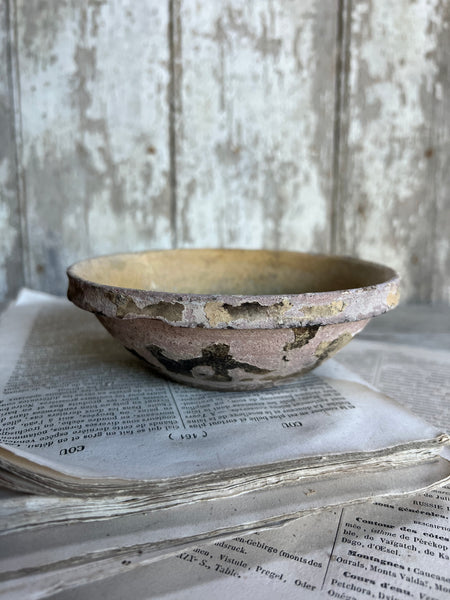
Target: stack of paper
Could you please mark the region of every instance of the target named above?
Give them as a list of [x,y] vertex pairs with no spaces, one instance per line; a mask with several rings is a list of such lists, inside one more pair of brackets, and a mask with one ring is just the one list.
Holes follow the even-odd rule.
[[449,463],[439,455],[450,439],[440,428],[429,425],[332,360],[297,382],[264,392],[242,393],[204,392],[154,378],[142,363],[127,353],[92,318],[63,300],[26,291],[2,316],[0,327],[0,350],[4,359],[0,373],[0,480],[7,489],[0,498],[1,547],[0,552],[0,590],[17,597],[38,597],[100,579],[190,548],[201,542],[217,541],[286,524],[308,514],[377,497],[395,496],[444,483],[450,474]]

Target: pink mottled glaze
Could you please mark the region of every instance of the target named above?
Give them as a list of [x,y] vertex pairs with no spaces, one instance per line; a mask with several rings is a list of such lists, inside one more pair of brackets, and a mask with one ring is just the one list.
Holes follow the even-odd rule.
[[129,350],[144,360],[157,372],[178,382],[203,388],[228,391],[270,387],[297,377],[311,370],[345,345],[366,325],[370,318],[394,307],[399,300],[399,277],[387,267],[351,258],[286,252],[231,250],[175,250],[116,255],[91,259],[76,264],[68,270],[69,282],[68,297],[77,305],[94,313],[109,332]]

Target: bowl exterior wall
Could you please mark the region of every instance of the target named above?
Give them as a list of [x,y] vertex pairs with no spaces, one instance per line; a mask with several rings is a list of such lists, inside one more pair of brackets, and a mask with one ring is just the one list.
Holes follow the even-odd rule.
[[157,319],[143,318],[122,319],[97,315],[101,323],[127,349],[147,362],[154,371],[177,382],[210,390],[230,391],[249,390],[271,387],[298,377],[314,368],[341,349],[367,324],[368,320],[326,325],[313,325],[292,328],[235,330],[229,329],[214,330],[198,327],[176,327]]

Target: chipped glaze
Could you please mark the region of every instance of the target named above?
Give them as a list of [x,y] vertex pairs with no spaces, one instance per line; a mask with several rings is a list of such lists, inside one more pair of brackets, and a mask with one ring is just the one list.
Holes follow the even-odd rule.
[[[98,257],[79,262],[68,269],[69,285],[67,297],[79,307],[94,313],[109,332],[134,354],[143,359],[157,372],[181,383],[217,390],[253,389],[275,385],[309,371],[339,350],[361,330],[371,317],[390,310],[398,300],[399,277],[387,267],[351,258],[290,252],[237,250],[176,250],[172,251],[154,251]],[[280,289],[280,294],[274,293],[274,286]]]

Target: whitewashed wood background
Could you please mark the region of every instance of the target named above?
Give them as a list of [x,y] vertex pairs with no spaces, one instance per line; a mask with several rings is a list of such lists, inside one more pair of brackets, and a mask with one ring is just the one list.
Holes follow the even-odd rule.
[[101,253],[168,247],[265,247],[351,254],[390,264],[402,273],[404,300],[450,303],[450,95],[450,0],[159,0],[0,0],[0,299],[12,297],[21,285],[63,294],[66,287],[65,268],[76,260]]

